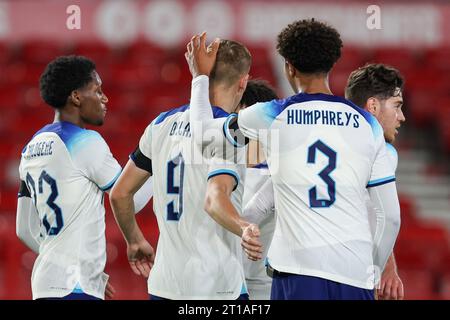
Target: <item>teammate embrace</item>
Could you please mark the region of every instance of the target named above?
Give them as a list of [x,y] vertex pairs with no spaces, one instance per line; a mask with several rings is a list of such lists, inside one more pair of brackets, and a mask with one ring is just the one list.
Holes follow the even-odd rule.
[[[23,152],[20,168],[22,182],[18,210],[18,235],[30,248],[39,253],[33,272],[33,298],[104,298],[105,288],[108,295],[113,293],[103,272],[105,261],[103,192],[112,188],[110,201],[117,222],[125,238],[130,266],[135,273],[148,278],[149,299],[249,299],[315,299],[374,299],[374,287],[380,283],[379,298],[402,299],[403,291],[392,252],[400,225],[400,213],[395,181],[397,157],[391,144],[404,117],[401,111],[403,81],[397,70],[381,65],[368,65],[353,72],[346,87],[346,99],[332,94],[328,84],[329,74],[341,55],[342,42],[337,30],[312,18],[289,24],[277,37],[277,50],[284,59],[285,75],[295,94],[281,101],[265,82],[248,80],[252,57],[246,47],[236,41],[216,39],[207,47],[205,33],[194,36],[188,44],[185,56],[193,77],[190,103],[161,114],[149,124],[123,171],[112,156],[106,143],[96,132],[84,129],[87,124],[102,125],[108,100],[101,90],[101,81],[92,62],[80,57],[64,57],[51,63],[42,77],[41,91],[45,101],[55,109],[55,123],[46,126],[33,137]],[[135,214],[152,196],[154,189],[154,208],[160,233],[156,255],[137,224]],[[68,282],[67,268],[72,266],[77,270],[74,281]],[[74,74],[75,81],[64,80],[66,74]]]

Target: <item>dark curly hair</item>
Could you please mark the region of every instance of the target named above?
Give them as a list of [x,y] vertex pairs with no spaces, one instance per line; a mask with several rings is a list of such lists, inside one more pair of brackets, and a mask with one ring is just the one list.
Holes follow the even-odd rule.
[[248,73],[252,62],[251,55],[247,48],[240,43],[235,41],[222,39],[220,42],[217,54],[216,62],[211,72],[210,79],[211,82],[223,83],[230,86],[242,76]]
[[252,80],[249,80],[246,88],[241,99],[240,104],[245,107],[250,106],[258,102],[265,102],[273,100],[278,98],[278,97],[274,89],[270,86],[268,82],[260,79],[256,79]]
[[390,66],[382,64],[368,64],[359,68],[351,73],[348,79],[345,91],[346,98],[359,106],[364,107],[367,100],[371,97],[376,97],[382,100],[398,95],[397,88],[403,89],[404,81],[402,76],[398,70]]
[[290,24],[280,32],[277,38],[277,51],[300,72],[309,74],[320,73],[328,73],[341,55],[342,42],[339,33],[332,27],[324,23],[317,21],[313,19],[300,20]]
[[47,104],[56,109],[59,109],[65,106],[68,98],[73,90],[79,89],[83,87],[93,80],[92,73],[96,67],[94,62],[83,56],[61,56],[50,62],[43,73],[40,78],[40,92],[43,99]]

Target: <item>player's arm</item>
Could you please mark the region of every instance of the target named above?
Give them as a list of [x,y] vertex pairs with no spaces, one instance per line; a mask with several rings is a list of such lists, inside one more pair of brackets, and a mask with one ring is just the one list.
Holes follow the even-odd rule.
[[18,195],[18,200],[16,216],[16,233],[19,239],[29,248],[34,252],[38,254],[39,252],[40,242],[39,238],[40,226],[39,216],[35,206],[31,198],[30,193],[24,181],[21,181],[20,187]]
[[379,267],[381,271],[383,271],[387,261],[392,252],[400,227],[400,208],[398,199],[396,186],[393,181],[388,183],[372,187],[369,188],[369,195],[375,209],[377,220],[374,238],[374,250],[373,254],[374,258],[374,265]]
[[253,196],[244,209],[243,214],[243,218],[250,222],[258,225],[270,214],[272,214],[274,206],[274,199],[273,186],[272,179],[269,178],[263,185],[257,193]]
[[[187,52],[184,54],[193,78],[192,82],[191,93],[191,100],[190,119],[192,124],[210,119],[213,119],[212,111],[209,99],[209,76],[215,64],[218,48],[219,48],[220,40],[216,39],[206,48],[206,33],[204,31],[200,36],[195,34],[187,45]],[[192,95],[195,90],[203,94]]]
[[237,183],[234,177],[229,175],[222,174],[213,177],[208,180],[205,202],[205,211],[219,224],[226,229],[242,238],[242,245],[250,260],[256,260],[261,259],[262,246],[259,240],[259,229],[257,226],[246,221],[241,217],[232,203],[230,197]]
[[148,158],[137,148],[126,165],[111,191],[110,198],[111,206],[117,223],[127,243],[127,252],[130,265],[133,271],[138,275],[148,276],[154,260],[154,252],[152,247],[145,239],[142,232],[139,227],[135,218],[135,207],[133,198],[138,191],[151,176],[151,160]]
[[393,252],[389,257],[384,270],[382,274],[381,279],[380,287],[377,291],[378,299],[383,300],[403,300],[404,296],[404,287],[402,282],[398,274],[397,266],[395,258]]

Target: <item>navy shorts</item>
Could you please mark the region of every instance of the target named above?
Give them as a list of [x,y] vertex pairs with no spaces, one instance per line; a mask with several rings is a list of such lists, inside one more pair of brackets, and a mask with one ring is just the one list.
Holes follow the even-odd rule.
[[[153,295],[149,295],[149,300],[170,300],[168,299],[157,296]],[[249,300],[249,295],[245,293],[246,294],[242,294],[235,300]]]
[[271,295],[271,300],[374,300],[374,292],[375,291],[356,287],[317,277],[276,272],[273,276]]
[[102,300],[98,298],[84,293],[72,293],[68,295],[60,298],[46,298],[36,299],[39,300]]

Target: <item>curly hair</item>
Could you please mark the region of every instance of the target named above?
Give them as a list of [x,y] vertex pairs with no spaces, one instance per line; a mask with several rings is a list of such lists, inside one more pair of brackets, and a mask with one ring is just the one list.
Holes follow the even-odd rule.
[[46,103],[55,109],[59,109],[65,106],[68,98],[73,90],[80,89],[89,83],[93,78],[92,73],[96,67],[94,62],[83,56],[61,56],[50,62],[43,73],[40,78],[40,90],[41,96]]
[[280,32],[277,38],[277,51],[300,72],[309,74],[322,73],[328,73],[341,55],[342,42],[339,33],[332,27],[324,23],[311,19],[300,20],[290,24]]
[[402,76],[398,70],[390,66],[382,64],[367,64],[364,66],[359,68],[351,73],[348,79],[345,91],[345,97],[357,105],[363,107],[368,99],[372,97],[376,97],[382,100],[384,100],[397,95],[398,88],[403,89],[404,81]]
[[278,97],[275,91],[269,84],[267,81],[259,79],[255,79],[253,80],[249,80],[246,88],[241,99],[240,104],[243,106],[250,106],[258,102],[265,102],[273,100],[278,98]]

